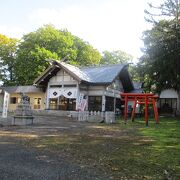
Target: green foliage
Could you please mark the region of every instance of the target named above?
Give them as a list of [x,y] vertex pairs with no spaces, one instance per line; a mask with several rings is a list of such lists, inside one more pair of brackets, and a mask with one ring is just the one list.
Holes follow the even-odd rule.
[[46,59],[61,59],[67,55],[68,54],[70,59],[75,57],[75,51],[72,50],[73,40],[73,36],[69,33],[66,31],[60,31],[56,29],[52,26],[51,25],[47,25],[43,27],[38,29],[37,31],[24,35],[19,46],[19,48],[17,52],[17,58],[15,66],[16,78],[17,76],[16,83],[19,84],[32,84],[33,80],[37,77],[49,66],[49,62],[46,61]]
[[[143,37],[145,47],[144,50],[144,55],[142,56],[138,65],[139,69],[139,73],[145,77],[146,90],[151,91],[160,91],[165,88],[173,88],[179,91],[180,89],[180,15],[180,10],[179,5],[176,0],[165,0],[161,6],[155,9],[159,9],[161,13],[159,15],[162,17],[167,16],[170,18],[167,20],[160,20],[156,21],[153,19],[154,15],[148,12],[150,16],[153,23],[153,28],[144,32]],[[154,9],[156,7],[150,6]]]
[[9,38],[1,34],[0,35],[0,77],[1,81],[7,84],[12,85],[13,85],[14,79],[14,66],[16,58],[16,54],[17,48],[18,40],[13,38]]
[[[77,52],[76,61],[74,61],[78,65],[85,66],[90,65],[99,64],[101,57],[101,56],[98,50],[94,49],[88,42],[84,42],[84,41],[77,37],[74,37],[74,43],[73,47],[76,51]],[[71,63],[75,64],[73,62]]]
[[[49,61],[46,60],[50,59],[61,60],[62,58],[67,57],[67,61],[71,64],[82,65],[86,65],[99,64],[101,57],[100,53],[89,44],[88,43],[73,35],[66,30],[59,30],[55,28],[51,25],[45,25],[37,30],[29,33],[23,36],[23,37],[19,42],[17,47],[17,41],[13,39],[10,39],[4,36],[0,37],[0,54],[3,60],[3,65],[0,66],[3,67],[2,78],[5,85],[13,84],[18,85],[25,85],[32,84],[33,80],[39,76],[49,65]],[[10,78],[5,77],[7,76],[9,77],[10,73]]]
[[130,64],[129,67],[129,72],[133,81],[138,82],[144,82],[144,75],[142,75],[142,72],[140,70],[140,66],[132,64]]
[[109,52],[111,51],[105,51],[103,52],[103,56],[100,63],[103,64],[124,64],[131,63],[133,58],[132,56],[120,50],[116,51]]
[[5,85],[27,85],[32,84],[34,79],[38,77],[49,65],[49,59],[53,60],[60,60],[66,57],[67,63],[73,64],[78,66],[82,66],[102,64],[114,64],[121,63],[125,64],[127,63],[131,63],[133,58],[132,56],[120,50],[111,52],[107,51],[103,52],[103,58],[98,50],[93,48],[90,44],[75,36],[66,30],[59,30],[51,25],[46,25],[33,32],[24,35],[21,40],[11,39],[2,35],[0,37],[0,57],[2,58],[1,63],[1,78]]
[[136,67],[134,65],[130,65],[132,64],[133,56],[129,54],[126,53],[126,52],[119,50],[115,51],[111,51],[113,52],[108,51],[104,51],[103,54],[102,58],[100,62],[100,64],[106,64],[104,65],[113,64],[130,64],[129,67],[129,71],[132,77],[133,81],[140,81],[138,74],[136,72]]

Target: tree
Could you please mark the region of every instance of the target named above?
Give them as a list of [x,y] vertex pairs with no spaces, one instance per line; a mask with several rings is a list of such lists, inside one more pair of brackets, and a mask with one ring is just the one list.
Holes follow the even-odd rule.
[[89,43],[84,41],[81,39],[75,36],[74,39],[74,47],[72,47],[76,50],[77,54],[76,59],[72,64],[75,64],[83,66],[94,65],[99,64],[101,59],[101,55],[98,50],[94,49]]
[[113,52],[108,51],[104,51],[103,54],[102,58],[100,63],[103,64],[121,64],[119,63],[124,64],[131,63],[133,58],[132,56],[120,50],[116,50],[118,51],[111,51]]
[[[149,22],[153,23],[152,29],[145,31],[143,35],[144,45],[145,46],[144,50],[144,54],[141,58],[139,63],[139,67],[141,67],[141,74],[144,70],[144,76],[146,76],[145,82],[146,86],[149,91],[154,91],[158,92],[166,88],[173,88],[180,92],[180,15],[180,5],[179,0],[165,0],[163,4],[158,7],[150,6],[152,8],[160,11],[157,15],[153,14],[148,11],[145,11],[149,18]],[[169,18],[162,20],[166,15]],[[161,19],[154,18],[158,15]]]
[[[158,22],[159,22],[159,18],[163,19],[166,19],[168,16],[168,19],[170,19],[174,21],[178,24],[179,19],[180,15],[180,0],[164,0],[164,2],[158,6],[153,6],[152,3],[148,3],[150,8],[150,10],[152,10],[153,13],[149,12],[151,11],[146,10],[145,11],[146,16],[145,19],[149,22],[155,24]],[[157,19],[158,17],[158,20],[155,19]]]
[[7,85],[13,85],[14,79],[15,78],[14,73],[14,66],[16,57],[16,53],[17,49],[18,40],[14,38],[9,38],[4,35],[0,34],[0,77],[2,82]]
[[49,62],[45,59],[53,59],[60,60],[66,56],[69,64],[83,65],[98,64],[101,58],[101,54],[90,45],[82,40],[80,38],[76,37],[66,30],[59,30],[55,28],[51,25],[45,25],[34,32],[24,35],[18,47],[16,64],[15,65],[16,84],[26,85],[27,84],[32,84],[33,80],[37,77],[49,66]]
[[33,80],[39,75],[49,66],[49,62],[45,60],[48,59],[62,59],[65,55],[69,54],[72,59],[74,55],[75,54],[71,48],[73,44],[73,39],[71,34],[64,31],[60,31],[54,28],[54,27],[50,25],[47,25],[43,27],[38,29],[37,31],[24,35],[18,47],[17,56],[15,67],[16,83],[17,85],[21,84],[22,85],[32,84]]

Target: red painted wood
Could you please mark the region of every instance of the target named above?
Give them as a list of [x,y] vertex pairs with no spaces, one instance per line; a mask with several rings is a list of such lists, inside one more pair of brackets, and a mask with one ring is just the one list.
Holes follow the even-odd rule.
[[128,111],[127,113],[128,109],[128,101],[133,101],[133,110],[131,115],[131,119],[134,120],[136,105],[139,104],[144,104],[145,106],[145,118],[146,124],[148,127],[148,108],[149,104],[151,104],[153,105],[154,113],[157,125],[159,123],[158,114],[157,105],[156,107],[156,102],[158,98],[158,96],[151,93],[140,93],[142,94],[134,93],[120,93],[122,100],[123,101],[125,101],[124,114],[125,123],[127,121]]
[[125,101],[124,114],[124,119],[126,124],[128,114],[127,110],[128,112],[128,106],[127,108],[128,104],[128,98],[129,97],[125,96]]
[[156,123],[157,124],[159,124],[159,120],[157,108],[155,99],[154,101],[153,99],[153,106],[155,115]]
[[146,126],[148,126],[148,98],[149,97],[145,96],[145,116]]
[[137,98],[135,97],[133,108],[131,118],[132,121],[134,121],[135,112],[137,103]]

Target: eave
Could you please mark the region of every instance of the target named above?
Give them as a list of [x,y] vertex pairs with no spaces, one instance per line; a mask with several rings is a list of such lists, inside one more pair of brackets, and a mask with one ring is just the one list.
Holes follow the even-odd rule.
[[51,66],[42,73],[39,77],[35,79],[34,84],[38,86],[46,86],[49,80],[49,79],[55,75],[56,75],[56,74],[60,69],[58,66],[54,65]]

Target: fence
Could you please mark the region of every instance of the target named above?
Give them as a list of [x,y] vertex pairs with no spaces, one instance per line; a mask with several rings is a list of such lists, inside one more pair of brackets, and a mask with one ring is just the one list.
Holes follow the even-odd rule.
[[115,121],[115,113],[110,111],[103,112],[97,111],[78,111],[80,112],[76,112],[75,114],[72,114],[72,117],[76,118],[79,121],[96,122],[101,122],[110,123],[114,123]]

